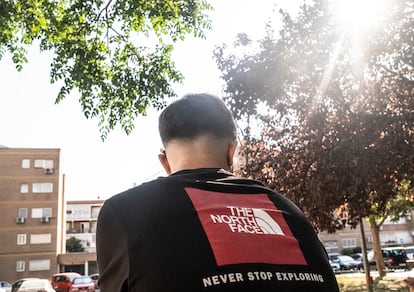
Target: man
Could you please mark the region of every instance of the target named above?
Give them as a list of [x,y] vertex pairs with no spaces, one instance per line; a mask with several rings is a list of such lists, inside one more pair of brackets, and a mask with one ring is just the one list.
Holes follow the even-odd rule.
[[132,291],[143,292],[252,291],[301,291],[335,292],[339,290],[325,251],[311,225],[300,210],[285,197],[271,190],[257,181],[235,177],[228,171],[231,167],[236,147],[236,129],[231,113],[219,98],[206,94],[187,95],[168,106],[159,116],[159,131],[165,149],[158,157],[168,176],[157,179],[126,191],[107,200],[99,214],[97,234],[97,253],[100,276],[99,286],[102,292]]

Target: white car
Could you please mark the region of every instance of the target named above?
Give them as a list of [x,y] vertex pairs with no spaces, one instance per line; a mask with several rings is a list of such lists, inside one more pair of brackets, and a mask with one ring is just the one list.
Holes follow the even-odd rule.
[[332,269],[335,273],[340,271],[340,265],[337,263],[336,263],[331,260],[329,260],[330,265]]
[[11,292],[12,284],[6,281],[0,281],[0,292]]
[[52,287],[50,282],[48,279],[32,278],[24,278],[26,279],[21,279],[17,281],[13,284],[13,291],[18,292],[36,292],[40,291],[45,292],[56,292]]
[[406,248],[405,246],[406,253],[409,260],[414,260],[414,246],[407,246]]

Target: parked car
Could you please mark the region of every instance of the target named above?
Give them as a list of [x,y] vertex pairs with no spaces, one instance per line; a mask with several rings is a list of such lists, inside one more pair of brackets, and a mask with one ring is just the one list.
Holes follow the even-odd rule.
[[[406,252],[406,250],[402,247],[390,247],[386,248],[382,248],[382,254],[383,256],[385,267],[391,270],[400,269],[407,269],[407,262],[408,258]],[[373,250],[372,250],[367,253],[368,260],[371,265],[375,265],[376,263]]]
[[406,255],[407,253],[407,258],[410,260],[414,260],[414,246],[409,246],[405,247]]
[[0,292],[10,292],[12,287],[12,284],[6,281],[0,281]]
[[335,263],[331,260],[329,260],[330,265],[332,269],[334,272],[335,273],[339,272],[340,270],[340,265],[337,263]]
[[361,263],[360,263],[352,258],[352,257],[345,255],[339,255],[335,260],[331,260],[335,263],[338,263],[341,271],[350,271],[359,270],[361,267]]
[[328,255],[329,259],[332,261],[336,260],[338,257],[339,256],[343,254],[336,252],[329,252]]
[[359,262],[362,262],[363,261],[363,257],[362,253],[357,253],[350,255],[353,259]]
[[75,277],[72,281],[72,286],[70,291],[78,291],[91,292],[95,292],[95,286],[93,281],[91,277],[89,276],[82,276],[78,277]]
[[52,287],[50,282],[48,279],[32,278],[24,278],[26,279],[21,279],[13,283],[11,292],[55,292],[55,291]]
[[97,289],[99,288],[99,274],[97,273],[95,274],[90,275],[90,278],[91,276],[93,283],[94,281],[95,289]]
[[404,248],[406,249],[405,250],[407,255],[407,262],[406,260],[407,268],[408,270],[412,270],[414,267],[414,246],[408,246]]
[[82,276],[78,273],[72,272],[64,272],[66,273],[61,273],[55,274],[52,276],[51,281],[52,286],[56,291],[57,292],[66,292],[71,291],[73,278],[80,277]]
[[65,273],[59,273],[52,276],[51,282],[54,289],[58,292],[67,292],[78,291],[91,292],[95,292],[94,284],[90,276],[83,276],[78,273],[72,272],[67,272]]

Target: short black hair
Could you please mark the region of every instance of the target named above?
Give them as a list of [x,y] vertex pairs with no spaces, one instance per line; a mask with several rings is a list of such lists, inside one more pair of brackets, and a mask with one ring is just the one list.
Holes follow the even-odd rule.
[[159,134],[164,145],[173,139],[191,139],[206,134],[225,139],[236,139],[236,126],[232,114],[221,99],[213,95],[207,94],[189,94],[175,101],[165,108],[159,117]]

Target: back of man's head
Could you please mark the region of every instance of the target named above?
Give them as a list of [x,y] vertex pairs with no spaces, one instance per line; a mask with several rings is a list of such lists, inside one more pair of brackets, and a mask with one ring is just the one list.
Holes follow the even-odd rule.
[[236,138],[236,127],[231,113],[222,100],[215,96],[207,94],[189,94],[171,104],[163,111],[159,117],[159,131],[162,142],[164,146],[170,141],[174,139],[193,139],[203,135],[210,135],[222,139],[227,139],[231,140]]

